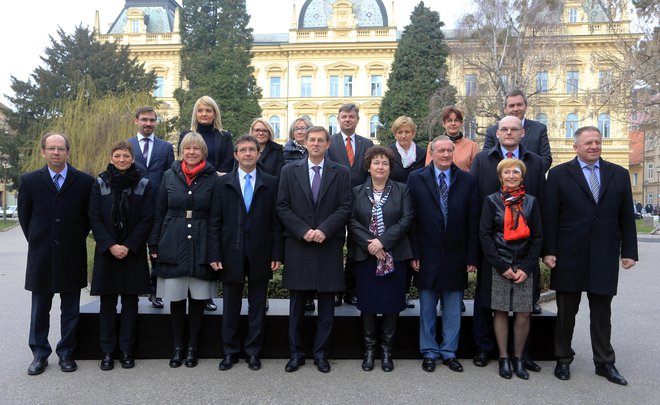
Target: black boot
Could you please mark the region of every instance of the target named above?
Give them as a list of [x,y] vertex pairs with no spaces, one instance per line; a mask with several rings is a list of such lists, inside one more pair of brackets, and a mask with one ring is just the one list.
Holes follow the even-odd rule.
[[394,366],[391,355],[391,351],[393,344],[393,340],[396,329],[396,325],[398,316],[398,313],[390,313],[382,315],[382,338],[381,345],[383,352],[381,369],[386,372],[391,372],[394,368]]
[[527,380],[529,379],[529,374],[526,370],[524,361],[522,358],[514,357],[513,358],[513,367],[515,371],[516,376],[522,379]]
[[376,315],[362,312],[363,334],[363,338],[365,350],[364,359],[362,363],[362,369],[365,371],[372,371],[374,368],[375,351],[376,341]]

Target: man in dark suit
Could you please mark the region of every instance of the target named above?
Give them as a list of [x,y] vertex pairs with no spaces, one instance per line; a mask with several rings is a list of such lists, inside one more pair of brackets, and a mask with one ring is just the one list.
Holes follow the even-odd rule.
[[[355,104],[349,103],[341,106],[339,109],[338,119],[340,128],[340,132],[332,135],[330,141],[330,146],[327,153],[329,159],[350,169],[350,177],[351,189],[356,186],[364,183],[368,174],[364,164],[364,157],[367,149],[373,146],[372,141],[355,133],[359,120],[359,107]],[[346,258],[344,275],[345,277],[345,297],[343,292],[339,292],[335,298],[335,305],[342,305],[342,298],[348,303],[355,305],[358,300],[354,293],[355,287],[355,270],[353,265],[353,261]]]
[[[138,131],[137,135],[128,139],[136,153],[134,161],[135,165],[149,181],[153,188],[153,194],[158,196],[158,190],[160,186],[164,172],[170,168],[174,160],[173,146],[168,142],[156,137],[154,133],[157,123],[157,116],[153,107],[140,107],[135,114],[135,121]],[[161,298],[156,296],[156,276],[151,276],[152,293],[149,298],[155,308],[163,308],[164,305]]]
[[[525,118],[525,114],[528,106],[525,94],[519,90],[513,90],[505,96],[504,108],[506,116],[515,116],[522,121],[525,136],[521,142],[525,149],[539,155],[543,160],[544,174],[549,169],[552,163],[552,156],[547,131],[547,126],[540,122]],[[491,149],[497,142],[497,133],[498,125],[496,124],[487,129],[483,150]]]
[[597,127],[587,126],[578,129],[574,136],[575,159],[557,166],[549,172],[542,209],[544,242],[543,252],[546,265],[551,268],[551,288],[555,290],[558,310],[554,337],[557,362],[554,373],[559,380],[570,379],[570,366],[575,354],[571,346],[576,317],[583,292],[587,292],[590,310],[590,323],[591,341],[596,374],[603,376],[613,383],[627,385],[626,381],[614,366],[615,354],[610,341],[611,333],[611,302],[617,290],[620,257],[623,269],[632,268],[638,259],[636,228],[631,207],[633,201],[629,173],[624,168],[601,159],[601,148],[602,136]]
[[262,367],[259,356],[262,349],[268,280],[272,279],[272,273],[279,268],[282,260],[282,231],[275,208],[277,197],[277,179],[256,166],[259,156],[259,146],[256,138],[247,135],[238,139],[235,148],[234,157],[238,164],[235,170],[220,178],[221,194],[221,215],[219,219],[220,235],[220,263],[212,263],[212,267],[219,273],[219,280],[223,282],[223,306],[222,335],[224,356],[219,365],[219,370],[229,370],[238,360],[238,355],[241,349],[238,334],[243,289],[246,277],[248,281],[248,329],[244,345],[248,367],[253,370],[258,370]]
[[[535,197],[540,200],[543,194],[545,180],[543,159],[523,146],[522,141],[527,135],[523,129],[520,119],[515,116],[508,116],[499,121],[497,133],[498,140],[494,146],[477,154],[472,164],[470,171],[476,179],[478,192],[479,214],[485,197],[500,190],[501,184],[497,174],[497,166],[501,160],[507,157],[521,159],[527,168],[523,183],[526,193]],[[474,341],[477,346],[477,353],[472,363],[479,367],[485,367],[489,361],[488,353],[493,351],[495,347],[492,329],[492,312],[490,308],[485,308],[481,306],[483,294],[490,294],[490,291],[482,291],[481,277],[490,277],[490,273],[485,272],[478,275],[475,294],[473,324]],[[538,308],[534,313],[540,313],[541,309],[537,302],[539,297],[539,269],[538,264],[534,271],[534,306]],[[523,358],[524,365],[528,370],[537,372],[541,370],[540,366],[531,360],[525,351]],[[482,262],[481,268],[490,268],[490,263]]]
[[63,133],[48,132],[41,139],[41,153],[47,165],[36,171],[22,175],[19,183],[18,206],[19,222],[29,245],[28,250],[25,289],[32,292],[32,303],[29,342],[34,358],[28,369],[28,375],[41,374],[45,369],[52,350],[48,341],[51,305],[54,294],[59,292],[61,301],[61,338],[56,348],[61,370],[67,372],[75,371],[77,366],[73,356],[76,344],[76,333],[79,316],[80,290],[87,285],[87,263],[86,238],[90,229],[88,217],[89,199],[94,179],[90,176],[77,170],[67,163],[69,156],[69,140]]
[[306,146],[309,158],[284,166],[280,179],[277,203],[277,212],[284,229],[284,251],[285,263],[282,281],[282,286],[290,291],[289,345],[290,349],[290,359],[284,368],[288,372],[293,372],[306,362],[301,336],[306,291],[316,291],[318,296],[318,317],[313,349],[314,362],[320,372],[330,372],[330,364],[327,360],[327,350],[332,330],[334,313],[333,301],[335,293],[345,290],[342,266],[345,229],[351,210],[351,193],[350,172],[345,166],[323,158],[331,142],[326,128],[314,126],[307,130]]
[[[467,285],[467,273],[476,271],[478,259],[478,209],[476,185],[473,176],[460,170],[453,162],[454,144],[448,136],[439,136],[434,139],[431,146],[432,164],[409,174],[408,183],[415,214],[411,236],[413,254],[412,267],[416,271],[414,283],[420,292],[420,351],[423,356],[422,368],[429,372],[435,371],[435,363],[438,358],[453,371],[462,373],[463,367],[456,357],[459,339],[463,293]],[[437,307],[439,294],[443,300],[442,329],[443,343],[439,346],[436,339]]]

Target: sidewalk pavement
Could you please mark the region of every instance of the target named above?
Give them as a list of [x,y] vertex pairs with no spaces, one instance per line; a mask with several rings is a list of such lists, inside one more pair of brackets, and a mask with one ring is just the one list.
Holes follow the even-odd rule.
[[[617,404],[628,403],[659,403],[660,389],[657,382],[660,373],[660,348],[655,339],[660,333],[658,296],[660,292],[660,275],[657,264],[660,260],[659,239],[640,238],[640,263],[629,271],[621,271],[618,296],[613,301],[613,345],[617,353],[617,369],[630,381],[627,387],[617,386],[594,374],[590,347],[586,296],[578,316],[573,344],[576,354],[570,382],[560,381],[553,376],[554,362],[540,362],[544,370],[531,374],[529,382],[518,379],[505,380],[498,376],[496,361],[483,368],[474,367],[469,359],[462,360],[466,372],[456,374],[440,364],[434,374],[421,370],[421,360],[395,360],[395,370],[389,374],[377,369],[368,373],[361,370],[359,360],[331,360],[332,373],[322,374],[309,362],[296,373],[284,373],[285,359],[265,359],[261,371],[251,371],[243,361],[228,371],[218,371],[218,360],[202,359],[196,368],[169,369],[167,360],[137,360],[135,369],[124,370],[117,366],[113,371],[100,371],[96,361],[78,361],[79,370],[73,373],[63,373],[58,368],[56,354],[51,355],[46,372],[38,376],[28,376],[26,370],[32,358],[27,343],[31,294],[23,289],[27,246],[19,227],[0,234],[0,316],[2,321],[1,346],[4,352],[0,364],[0,404],[47,403],[171,403],[175,402],[196,403],[268,404],[292,403],[350,404],[357,403],[474,403],[478,404],[543,403]],[[51,320],[51,345],[55,345],[59,337],[59,301],[55,298]],[[96,299],[83,290],[83,303]],[[553,301],[542,305],[549,310],[557,310]]]

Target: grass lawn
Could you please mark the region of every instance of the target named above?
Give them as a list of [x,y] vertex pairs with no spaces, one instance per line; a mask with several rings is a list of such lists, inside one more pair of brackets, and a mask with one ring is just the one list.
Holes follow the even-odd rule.
[[3,231],[8,229],[12,227],[18,223],[16,220],[8,220],[0,219],[0,231]]
[[645,226],[643,223],[643,219],[638,219],[634,222],[636,222],[636,226],[638,234],[639,233],[649,233],[655,228],[652,226]]

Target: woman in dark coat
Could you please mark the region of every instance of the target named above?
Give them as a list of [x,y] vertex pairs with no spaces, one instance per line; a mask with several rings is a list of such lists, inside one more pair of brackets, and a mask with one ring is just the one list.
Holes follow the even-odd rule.
[[373,371],[375,357],[377,314],[383,314],[381,340],[382,354],[382,370],[388,372],[394,368],[390,352],[392,346],[398,314],[406,308],[405,295],[407,263],[413,256],[407,235],[413,220],[412,202],[406,185],[392,181],[389,177],[394,159],[394,154],[389,148],[381,146],[373,146],[365,153],[365,166],[370,175],[364,184],[354,188],[352,194],[352,213],[348,226],[349,235],[348,258],[356,262],[356,293],[360,298],[356,304],[362,315],[365,352],[362,368],[366,371]]
[[302,159],[307,158],[307,150],[305,146],[306,132],[308,128],[312,126],[311,120],[307,117],[300,117],[292,123],[289,132],[289,139],[283,147],[284,165],[290,164]]
[[222,129],[220,110],[216,102],[210,96],[201,96],[195,103],[192,114],[190,129],[182,131],[179,137],[179,147],[178,154],[180,160],[182,151],[180,145],[185,135],[191,132],[196,132],[200,134],[207,146],[208,154],[206,161],[214,167],[220,175],[226,174],[232,170],[234,165],[232,135],[231,133]]
[[259,144],[260,154],[258,161],[258,167],[267,173],[274,176],[279,179],[284,162],[283,147],[272,140],[274,131],[268,121],[262,118],[255,118],[250,127],[250,134],[256,138]]
[[[89,215],[91,227],[96,243],[91,291],[91,295],[100,295],[100,344],[103,355],[100,365],[101,370],[111,370],[114,366],[113,354],[119,343],[120,361],[122,368],[132,368],[134,364],[132,349],[135,338],[135,331],[138,309],[138,295],[150,293],[149,270],[147,261],[146,242],[153,222],[155,201],[151,184],[133,164],[134,156],[131,144],[125,140],[113,144],[110,161],[105,172],[101,173],[94,184],[90,199]],[[119,340],[117,336],[116,311],[118,297],[121,293],[121,310]]]
[[205,301],[215,295],[217,290],[217,275],[209,264],[220,261],[217,249],[219,236],[218,223],[220,205],[216,203],[219,199],[219,178],[216,174],[214,167],[205,161],[207,154],[206,144],[200,134],[192,132],[185,136],[181,143],[182,159],[174,162],[171,169],[165,172],[159,192],[153,229],[149,238],[150,256],[156,260],[154,272],[158,278],[158,290],[164,300],[170,301],[171,318],[174,337],[174,352],[170,360],[170,367],[179,367],[183,361],[183,340],[187,299],[189,312],[188,326],[189,338],[187,355],[185,361],[186,367],[196,367],[198,340],[201,328]]
[[[408,176],[411,172],[419,169],[425,166],[425,162],[427,158],[427,152],[421,147],[414,142],[416,134],[416,125],[412,118],[405,116],[399,116],[392,125],[391,131],[394,135],[396,142],[388,146],[394,153],[394,160],[391,167],[390,179],[397,182],[407,184]],[[406,276],[406,294],[410,291],[414,271],[408,262]],[[413,309],[415,305],[412,302],[409,295],[406,296],[406,306]]]
[[502,159],[496,168],[502,185],[501,190],[486,197],[483,205],[480,226],[480,239],[487,266],[483,266],[480,274],[483,297],[482,303],[489,306],[494,312],[494,329],[499,351],[499,375],[509,380],[513,375],[511,362],[508,355],[508,313],[512,310],[515,314],[514,328],[514,347],[513,368],[519,378],[528,379],[529,375],[525,369],[522,355],[529,332],[533,298],[533,279],[534,269],[537,265],[542,245],[541,216],[538,202],[532,195],[526,195],[522,182],[526,169],[525,165],[520,159]]

